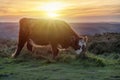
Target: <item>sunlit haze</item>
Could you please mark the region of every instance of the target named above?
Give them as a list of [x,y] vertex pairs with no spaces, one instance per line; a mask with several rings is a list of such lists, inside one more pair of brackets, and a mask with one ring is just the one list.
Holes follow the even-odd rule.
[[36,10],[40,11],[39,10],[46,12],[45,13],[47,14],[44,14],[48,17],[56,17],[61,16],[59,15],[61,14],[57,13],[65,7],[65,3],[61,2],[47,2],[45,3],[44,3],[36,8]]
[[43,18],[54,18],[63,19],[72,22],[120,22],[120,0],[86,0],[0,0],[0,22],[3,21],[1,22],[8,21],[6,22],[11,21],[15,22],[19,20],[20,18],[25,17]]

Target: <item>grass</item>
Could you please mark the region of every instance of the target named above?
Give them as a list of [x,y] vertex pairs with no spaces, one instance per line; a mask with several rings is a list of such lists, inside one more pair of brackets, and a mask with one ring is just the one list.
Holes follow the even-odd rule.
[[76,59],[72,52],[70,55],[70,53],[66,54],[66,53],[61,54],[58,61],[54,62],[50,62],[46,60],[42,59],[39,59],[34,57],[30,54],[29,53],[31,52],[26,51],[26,49],[23,50],[21,56],[15,59],[10,58],[11,53],[14,51],[15,47],[13,43],[15,42],[13,42],[9,43],[13,45],[11,48],[5,41],[5,44],[1,45],[0,52],[0,80],[120,80],[120,54],[114,53],[107,53],[99,55],[97,55],[87,52],[87,57],[84,59],[78,58]]
[[[81,59],[70,60],[70,62],[66,61],[61,61],[61,60],[56,62],[50,63],[49,64],[46,60],[34,59],[36,58],[31,59],[27,59],[22,57],[22,56],[16,59],[6,58],[7,57],[2,58],[1,56],[0,61],[0,80],[120,80],[120,65],[117,61],[120,59],[116,60],[116,64],[115,62],[114,64],[114,59],[112,59],[108,56],[105,60],[104,56],[98,55],[100,56],[96,56],[92,54],[88,54],[88,58],[83,60]],[[109,61],[107,61],[107,58],[110,58],[111,60]],[[112,62],[113,60],[113,64]]]

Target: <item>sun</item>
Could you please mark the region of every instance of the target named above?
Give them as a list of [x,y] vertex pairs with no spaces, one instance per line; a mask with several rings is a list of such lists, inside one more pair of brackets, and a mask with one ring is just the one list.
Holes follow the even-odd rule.
[[56,11],[61,9],[62,5],[62,3],[60,2],[49,2],[45,4],[42,6],[42,10],[43,9],[47,11]]
[[52,18],[54,18],[60,16],[60,14],[58,12],[64,8],[64,3],[60,2],[49,2],[45,3],[38,8],[40,10],[44,11],[46,16]]
[[48,16],[53,18],[54,17],[58,17],[59,15],[60,14],[52,13],[53,12],[47,14]]

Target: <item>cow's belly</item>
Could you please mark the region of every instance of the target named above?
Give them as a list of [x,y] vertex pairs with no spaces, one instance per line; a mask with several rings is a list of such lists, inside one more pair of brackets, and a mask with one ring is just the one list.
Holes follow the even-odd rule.
[[32,39],[33,42],[37,45],[48,45],[50,42],[49,41],[41,40]]

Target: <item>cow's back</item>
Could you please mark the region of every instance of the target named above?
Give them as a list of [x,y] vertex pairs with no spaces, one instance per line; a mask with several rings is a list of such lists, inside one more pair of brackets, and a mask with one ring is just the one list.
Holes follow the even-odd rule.
[[59,20],[43,19],[38,19],[24,18],[21,22],[25,24],[23,25],[27,28],[24,28],[28,31],[26,32],[29,32],[29,38],[33,40],[36,44],[48,44],[50,42],[57,42],[57,43],[61,42],[65,43],[63,42],[70,42],[66,40],[70,40],[71,36],[72,35],[74,34],[73,30],[71,28],[66,22]]

